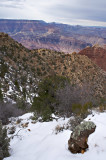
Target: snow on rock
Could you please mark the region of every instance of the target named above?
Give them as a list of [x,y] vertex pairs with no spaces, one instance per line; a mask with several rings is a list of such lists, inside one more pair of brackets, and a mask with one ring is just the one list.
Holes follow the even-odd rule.
[[[65,130],[61,132],[56,135],[54,132],[56,125],[60,125],[65,124],[67,123],[69,119],[65,119],[61,118],[57,120],[59,121],[54,120],[51,122],[42,122],[44,123],[38,122],[34,124],[30,122],[33,120],[28,120],[31,115],[33,114],[29,113],[18,118],[23,119],[21,123],[29,122],[28,127],[24,128],[21,131],[19,125],[17,125],[16,133],[19,129],[20,131],[19,133],[20,137],[15,136],[11,141],[10,145],[11,149],[11,156],[7,158],[3,159],[6,160],[54,160],[94,160],[92,159],[99,160],[105,160],[106,158],[106,113],[95,113],[94,117],[93,115],[88,116],[87,120],[93,121],[96,125],[96,129],[94,133],[89,136],[88,141],[89,148],[88,151],[83,154],[72,154],[68,149],[68,141],[70,137],[71,131],[69,130]],[[30,129],[30,131],[27,130]]]

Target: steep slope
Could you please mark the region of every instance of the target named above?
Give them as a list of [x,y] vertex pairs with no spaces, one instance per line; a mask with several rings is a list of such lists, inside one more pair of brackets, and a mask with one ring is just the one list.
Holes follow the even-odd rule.
[[26,47],[30,49],[36,49],[43,48],[66,52],[71,53],[74,51],[79,51],[87,46],[91,46],[97,43],[101,45],[102,45],[106,44],[106,28],[94,27],[90,27],[74,26],[62,24],[52,23],[47,23],[43,21],[37,21],[39,20],[34,21],[28,20],[0,20],[0,32],[4,32],[9,34],[9,35],[20,43],[21,43]]
[[[15,41],[6,34],[2,33],[0,35],[0,66],[1,64],[0,76],[1,88],[4,96],[4,100],[11,99],[15,101],[17,101],[17,98],[22,98],[30,102],[34,95],[32,94],[35,93],[36,88],[35,84],[37,84],[37,80],[35,74],[32,70],[31,66],[28,65],[28,63],[26,63],[27,59],[31,53],[30,52],[29,50],[24,47],[20,44]],[[30,89],[29,87],[30,85]],[[30,101],[29,99],[30,97]],[[30,61],[29,62],[30,64]]]
[[106,71],[106,49],[103,48],[97,45],[96,45],[92,47],[88,47],[84,49],[79,52],[80,55],[85,55],[89,58],[96,64],[104,70]]
[[105,96],[105,77],[106,73],[104,72],[98,67],[88,58],[86,56],[78,55],[79,54],[65,55],[64,53],[60,52],[53,51],[45,49],[32,50],[32,51],[27,49],[7,35],[8,34],[0,33],[0,64],[1,68],[0,77],[1,89],[3,93],[5,100],[7,99],[11,99],[15,101],[20,98],[23,98],[25,101],[30,102],[32,101],[33,97],[37,92],[37,86],[39,81],[43,78],[49,75],[61,75],[69,78],[72,84],[77,84],[81,85],[85,83],[90,85],[95,92],[95,95],[99,96]]

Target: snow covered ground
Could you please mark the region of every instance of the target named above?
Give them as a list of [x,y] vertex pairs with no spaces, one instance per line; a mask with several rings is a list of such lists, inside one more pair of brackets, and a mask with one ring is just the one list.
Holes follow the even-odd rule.
[[[68,140],[70,137],[71,131],[69,130],[64,130],[64,131],[57,134],[55,134],[54,130],[57,125],[61,125],[68,122],[68,119],[63,120],[61,117],[58,121],[55,120],[51,122],[46,122],[42,123],[38,122],[34,124],[30,122],[33,121],[28,118],[33,114],[29,113],[18,118],[24,119],[20,122],[23,123],[29,122],[28,127],[26,128],[22,128],[20,124],[17,125],[15,134],[19,131],[18,135],[20,136],[16,136],[12,139],[10,144],[11,150],[10,149],[11,156],[3,160],[95,160],[105,160],[106,158],[106,113],[95,113],[93,117],[90,114],[86,120],[90,120],[94,122],[95,123],[97,127],[95,132],[89,136],[88,141],[89,147],[88,151],[83,154],[73,154],[68,151]],[[29,129],[31,130],[29,132],[28,128]],[[11,125],[8,126],[11,127]]]

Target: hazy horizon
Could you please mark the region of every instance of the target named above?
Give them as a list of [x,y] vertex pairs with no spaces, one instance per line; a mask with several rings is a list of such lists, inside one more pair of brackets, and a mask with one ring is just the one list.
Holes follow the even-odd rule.
[[11,20],[16,21],[14,20],[19,21],[17,20],[22,21],[43,21],[45,23],[50,23],[61,24],[66,25],[75,26],[88,27],[98,27],[96,28],[100,27],[103,28],[101,27],[106,28],[106,26],[102,26],[96,25],[92,26],[94,25],[85,25],[75,24],[71,24],[59,22],[51,22],[53,21],[49,22],[42,20],[37,19],[39,20],[33,19],[35,20],[31,19],[15,19],[9,18],[11,19],[7,18],[0,18],[0,20],[8,20],[13,21]]
[[72,25],[91,26],[101,26],[106,27],[106,0],[91,0],[87,1],[83,0],[39,0],[0,0],[0,19],[6,19],[33,20],[42,20],[48,22],[53,22],[67,24]]

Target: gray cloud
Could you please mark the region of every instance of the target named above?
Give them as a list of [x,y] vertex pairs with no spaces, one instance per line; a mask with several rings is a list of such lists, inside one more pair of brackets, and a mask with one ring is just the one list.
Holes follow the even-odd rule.
[[46,8],[45,12],[49,14],[57,16],[55,15],[57,15],[62,18],[63,17],[65,17],[69,19],[69,18],[72,19],[70,18],[79,19],[84,19],[89,20],[102,21],[106,22],[106,1],[104,0],[100,0],[102,1],[98,0],[91,1],[89,0],[88,2],[84,0],[79,0],[76,5],[77,6],[73,6],[70,2],[70,4],[65,3],[63,6],[63,4],[51,6],[51,7]]
[[[0,0],[0,18],[6,18],[10,16],[12,19],[12,17],[18,19],[16,18],[29,19],[41,19],[47,21],[54,21],[58,22],[69,23],[70,25],[71,22],[80,23],[84,24],[84,20],[86,26],[86,22],[92,23],[92,21],[94,25],[98,23],[99,24],[105,24],[106,26],[106,0],[63,0]],[[10,10],[11,8],[11,12]],[[13,14],[14,12],[14,16]]]
[[25,0],[0,0],[0,7],[11,8],[22,8],[22,7],[24,4]]
[[0,0],[0,2],[23,2],[27,0],[25,0]]
[[21,8],[19,9],[23,8],[21,4],[14,5],[12,4],[0,4],[0,7],[11,8]]

